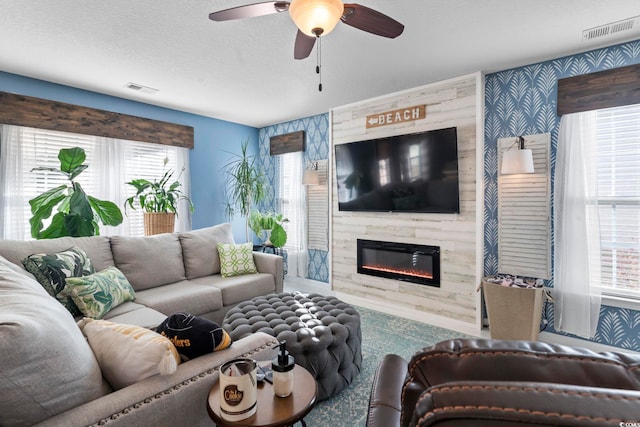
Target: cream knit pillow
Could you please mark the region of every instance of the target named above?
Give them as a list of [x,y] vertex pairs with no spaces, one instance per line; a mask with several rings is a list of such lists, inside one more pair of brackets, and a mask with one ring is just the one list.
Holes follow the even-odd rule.
[[170,340],[155,332],[138,326],[118,324],[104,320],[96,320],[88,318],[83,318],[77,324],[86,336],[100,366],[103,376],[107,380],[114,390],[120,389],[149,377],[174,373],[180,361],[180,356]]

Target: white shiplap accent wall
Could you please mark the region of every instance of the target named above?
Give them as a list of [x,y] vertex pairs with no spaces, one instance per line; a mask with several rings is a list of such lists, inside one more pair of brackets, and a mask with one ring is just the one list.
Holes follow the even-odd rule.
[[[482,212],[481,187],[483,145],[482,140],[483,76],[479,73],[465,76],[337,108],[331,111],[332,146],[348,142],[457,126],[460,198],[460,214],[393,213],[339,212],[335,182],[331,186],[331,282],[333,291],[373,305],[380,304],[400,314],[404,312],[421,313],[425,319],[432,317],[448,322],[468,325],[480,329],[479,298],[476,288],[481,279],[482,225],[479,221],[478,209]],[[356,242],[358,238],[441,246],[441,288],[432,287],[358,274],[356,263]],[[366,129],[365,116],[417,105],[426,105],[426,117],[420,120],[376,128]],[[330,176],[334,176],[335,161],[331,161]]]
[[[534,165],[534,174],[498,175],[499,257],[499,273],[547,279],[551,279],[551,226],[550,203],[551,179],[549,170],[550,148],[550,133],[524,136],[525,147],[532,150]],[[516,137],[498,139],[499,158],[498,171],[502,169],[502,153],[512,147]]]

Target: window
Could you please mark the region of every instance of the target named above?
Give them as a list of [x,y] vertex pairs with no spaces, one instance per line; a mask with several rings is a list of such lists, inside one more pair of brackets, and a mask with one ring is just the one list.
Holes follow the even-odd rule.
[[278,167],[277,203],[276,210],[289,220],[284,225],[287,235],[287,242],[284,248],[287,253],[287,274],[293,276],[306,277],[308,260],[306,230],[306,208],[304,188],[302,184],[303,164],[302,152],[292,152],[277,156]]
[[[31,215],[28,200],[51,188],[68,182],[65,177],[55,173],[31,172],[33,168],[43,166],[57,169],[61,166],[57,157],[61,148],[79,147],[84,149],[87,156],[85,163],[90,166],[76,178],[87,194],[116,203],[124,213],[124,200],[135,193],[135,188],[124,184],[135,178],[157,179],[163,173],[165,157],[169,159],[166,167],[176,171],[176,176],[185,167],[181,180],[185,193],[189,194],[188,149],[149,143],[119,140],[32,128],[3,125],[0,141],[0,178],[0,211],[2,215],[0,222],[0,239],[30,239],[29,219]],[[135,236],[144,234],[142,211],[127,209],[123,224],[117,227],[106,227],[101,225],[101,234],[110,235],[114,234]],[[182,205],[176,224],[176,230],[189,229],[189,211]]]
[[596,111],[596,122],[598,211],[600,220],[601,272],[603,292],[610,295],[640,298],[640,104],[600,110]]

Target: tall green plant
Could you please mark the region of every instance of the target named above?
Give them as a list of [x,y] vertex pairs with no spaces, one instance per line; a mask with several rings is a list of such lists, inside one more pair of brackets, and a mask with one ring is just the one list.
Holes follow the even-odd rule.
[[[31,236],[38,239],[46,239],[67,236],[77,237],[99,235],[99,221],[105,225],[116,226],[123,222],[123,217],[119,207],[112,202],[101,200],[87,195],[75,178],[83,172],[89,166],[84,163],[86,155],[82,148],[60,149],[58,156],[60,163],[60,168],[38,167],[31,170],[59,173],[67,177],[70,182],[49,190],[30,200],[31,211],[33,216],[30,218]],[[44,230],[43,220],[49,219],[55,207],[58,212],[52,217],[51,224]]]
[[246,219],[246,238],[249,242],[249,216],[253,205],[264,200],[266,196],[266,189],[265,178],[262,172],[256,165],[256,156],[248,154],[247,150],[249,141],[247,140],[241,144],[241,150],[240,154],[232,153],[232,160],[223,166],[223,170],[226,174],[225,189],[225,206],[226,214],[229,219],[233,218],[238,213]]

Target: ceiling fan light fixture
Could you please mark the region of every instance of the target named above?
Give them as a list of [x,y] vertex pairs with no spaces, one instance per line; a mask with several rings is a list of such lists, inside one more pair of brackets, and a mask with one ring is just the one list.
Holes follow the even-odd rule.
[[305,34],[311,37],[323,36],[331,32],[340,20],[344,11],[344,6],[341,0],[292,0],[289,9],[290,16],[298,28]]

